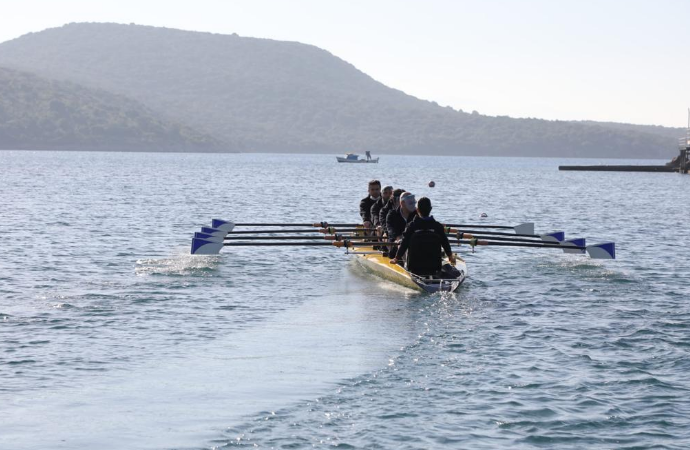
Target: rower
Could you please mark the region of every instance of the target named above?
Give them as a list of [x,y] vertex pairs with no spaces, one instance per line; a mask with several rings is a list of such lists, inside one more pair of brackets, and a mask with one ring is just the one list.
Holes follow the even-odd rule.
[[364,198],[360,202],[360,215],[363,222],[364,228],[372,228],[371,209],[372,205],[377,201],[378,201],[381,195],[381,184],[379,180],[371,180],[368,184],[368,196]]
[[398,208],[400,203],[400,196],[406,191],[403,189],[394,189],[392,196],[389,200],[381,209],[379,213],[379,225],[383,233],[387,233],[386,225],[387,221],[387,216],[391,210]]
[[393,186],[385,186],[382,191],[381,197],[371,206],[370,215],[372,224],[375,228],[379,226],[380,222],[380,212],[383,207],[388,203],[392,196],[393,192]]
[[[416,214],[416,203],[415,196],[409,192],[405,192],[400,197],[399,208],[391,211],[387,214],[386,225],[389,242],[399,242],[408,224],[412,222]],[[389,256],[395,258],[396,254],[398,254],[394,246],[389,252]]]
[[445,232],[444,226],[435,220],[430,214],[432,208],[430,200],[426,197],[422,197],[417,203],[416,215],[413,220],[404,231],[397,254],[390,262],[396,265],[407,250],[407,270],[418,275],[434,275],[442,269],[441,248],[445,251],[447,257],[452,266],[456,265],[456,260]]

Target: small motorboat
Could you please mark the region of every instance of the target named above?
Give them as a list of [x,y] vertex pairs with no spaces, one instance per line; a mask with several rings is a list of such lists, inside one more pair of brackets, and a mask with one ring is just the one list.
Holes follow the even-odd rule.
[[378,157],[374,158],[371,158],[371,154],[368,150],[366,153],[366,158],[360,159],[360,155],[352,153],[348,153],[343,157],[336,157],[339,163],[378,163],[379,159]]

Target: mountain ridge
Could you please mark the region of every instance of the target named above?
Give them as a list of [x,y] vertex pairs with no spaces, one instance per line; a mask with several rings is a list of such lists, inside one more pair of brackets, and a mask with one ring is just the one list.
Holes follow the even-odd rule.
[[372,150],[377,153],[509,156],[629,157],[665,158],[675,154],[675,141],[667,136],[637,129],[606,126],[598,123],[493,117],[467,113],[414,97],[380,83],[351,64],[318,47],[301,43],[133,25],[84,23],[67,25],[34,33],[0,44],[0,64],[112,92],[137,100],[165,117],[226,141],[240,143],[245,151],[307,152],[335,152]]
[[56,81],[27,72],[0,67],[0,149],[60,150],[153,151],[219,151],[226,148],[220,141],[183,125],[163,120],[147,108],[133,100],[104,91],[86,88],[68,81]]

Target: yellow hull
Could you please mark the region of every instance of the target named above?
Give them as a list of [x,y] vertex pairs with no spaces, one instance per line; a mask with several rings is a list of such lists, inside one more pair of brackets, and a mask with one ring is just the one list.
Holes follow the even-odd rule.
[[446,280],[442,283],[428,283],[423,279],[409,272],[403,267],[397,264],[390,264],[390,257],[384,257],[381,253],[363,254],[356,254],[359,252],[370,252],[372,248],[358,248],[354,247],[353,251],[356,255],[357,261],[372,272],[381,277],[411,289],[426,292],[446,291],[451,292],[457,289],[462,283],[467,275],[467,269],[465,261],[460,258],[457,258],[456,268],[460,271],[461,276],[453,280]]

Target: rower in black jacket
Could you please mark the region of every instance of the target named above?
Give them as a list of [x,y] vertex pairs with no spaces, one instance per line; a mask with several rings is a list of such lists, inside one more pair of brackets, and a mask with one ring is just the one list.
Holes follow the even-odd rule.
[[[414,195],[408,192],[401,194],[399,207],[390,211],[387,216],[386,225],[389,242],[399,242],[408,224],[411,223],[416,215],[416,201]],[[395,257],[396,253],[396,248],[393,246],[389,252],[389,256]]]
[[387,217],[390,211],[399,207],[400,201],[400,196],[406,191],[403,189],[395,189],[392,196],[389,200],[381,209],[379,213],[379,224],[381,227],[383,232],[387,234]]
[[[431,249],[427,249],[421,248],[420,251],[416,251],[414,255],[410,254],[408,260],[408,270],[410,266],[423,267],[430,267],[435,270],[441,268],[440,250],[441,246],[453,267],[456,261],[446,234],[444,226],[433,218],[430,214],[432,208],[430,200],[423,196],[417,203],[416,213],[414,218],[404,230],[397,254],[390,262],[396,265],[411,245],[414,245],[413,240],[419,239],[420,245],[434,245],[438,247]],[[414,256],[425,258],[434,258],[434,261],[410,261]]]
[[368,196],[364,198],[360,202],[360,214],[363,224],[365,228],[372,228],[371,209],[372,205],[377,201],[378,201],[381,195],[381,184],[379,180],[371,180],[368,185]]
[[370,214],[371,220],[373,227],[377,227],[380,223],[380,219],[379,215],[380,211],[388,202],[392,196],[393,188],[392,186],[385,186],[382,191],[381,196],[371,207]]

